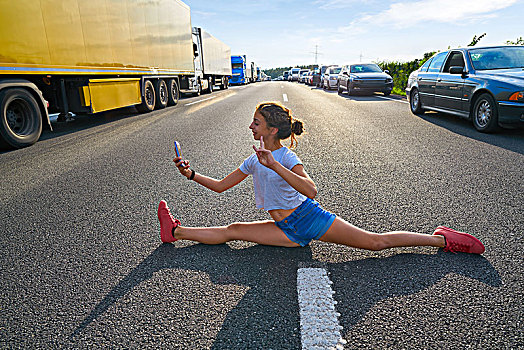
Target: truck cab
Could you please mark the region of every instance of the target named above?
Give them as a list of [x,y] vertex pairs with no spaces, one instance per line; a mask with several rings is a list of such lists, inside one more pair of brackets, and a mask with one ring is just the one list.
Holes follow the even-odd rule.
[[209,93],[213,91],[215,85],[217,85],[222,89],[227,89],[231,73],[231,62],[230,47],[200,27],[192,27],[193,55],[195,72],[194,77],[190,78],[190,82],[189,87],[192,93],[200,94],[203,90]]
[[192,30],[193,47],[194,63],[195,73],[194,77],[189,78],[189,87],[192,92],[198,95],[204,90],[209,90],[209,82],[204,78],[203,69],[202,41],[200,33],[199,28],[193,27]]
[[245,55],[237,55],[235,56],[231,56],[232,76],[230,82],[232,84],[248,84],[248,78],[246,75],[246,59]]

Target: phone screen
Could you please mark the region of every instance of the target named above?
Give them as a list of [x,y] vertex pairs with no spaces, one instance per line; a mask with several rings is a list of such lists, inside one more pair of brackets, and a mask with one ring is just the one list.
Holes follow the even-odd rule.
[[[182,155],[180,145],[176,140],[174,143],[174,148],[176,156],[182,158]],[[181,166],[185,166],[186,163],[184,162],[182,162]]]
[[177,157],[182,157],[181,151],[180,150],[180,146],[178,142],[176,141],[175,140],[174,145],[175,153]]

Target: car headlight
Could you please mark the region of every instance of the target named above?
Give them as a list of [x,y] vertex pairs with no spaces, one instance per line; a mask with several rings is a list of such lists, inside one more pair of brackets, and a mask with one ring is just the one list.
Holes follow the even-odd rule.
[[337,80],[337,77],[335,76],[330,76],[330,79],[333,80]]
[[509,98],[509,100],[514,101],[524,101],[524,91],[520,91],[512,94]]
[[386,78],[386,82],[389,83],[393,82],[393,79],[391,78]]

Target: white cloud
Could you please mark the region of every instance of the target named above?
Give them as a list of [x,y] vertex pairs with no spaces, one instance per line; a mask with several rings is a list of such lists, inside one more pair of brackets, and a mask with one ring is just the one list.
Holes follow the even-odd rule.
[[376,14],[367,14],[351,22],[349,26],[339,28],[339,31],[349,35],[369,30],[376,26],[381,27],[409,28],[422,23],[434,22],[459,24],[463,22],[488,18],[495,16],[492,12],[506,8],[514,4],[518,0],[464,0],[460,1],[454,0],[422,0],[411,2],[399,2],[391,4],[389,8]]
[[195,14],[200,16],[201,18],[206,19],[210,17],[214,17],[217,16],[217,13],[213,12],[208,12],[195,10],[191,10],[192,14],[195,15]]
[[313,3],[319,7],[317,8],[329,10],[332,9],[336,9],[347,8],[352,6],[357,3],[367,2],[367,0],[317,0]]

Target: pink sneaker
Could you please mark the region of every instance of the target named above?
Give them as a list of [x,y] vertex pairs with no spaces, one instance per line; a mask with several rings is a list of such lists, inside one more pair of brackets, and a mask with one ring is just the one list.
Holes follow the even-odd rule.
[[161,242],[168,243],[173,242],[178,240],[174,236],[174,232],[176,228],[180,225],[180,221],[173,218],[172,214],[171,214],[166,202],[163,200],[159,202],[158,211],[158,218],[160,222],[161,234]]
[[469,253],[480,254],[484,253],[485,249],[484,245],[476,238],[468,233],[460,232],[444,226],[439,226],[432,235],[441,235],[445,237],[446,245],[444,248],[444,251],[455,252],[460,252]]

